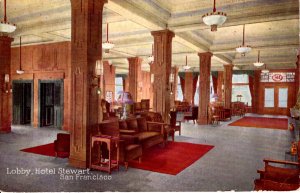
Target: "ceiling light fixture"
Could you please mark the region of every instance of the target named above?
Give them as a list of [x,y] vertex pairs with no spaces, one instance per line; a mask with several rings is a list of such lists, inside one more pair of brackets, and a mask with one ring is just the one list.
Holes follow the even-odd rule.
[[109,50],[113,48],[115,45],[111,42],[108,40],[109,24],[107,23],[106,33],[106,37],[107,37],[105,42],[102,43],[102,48],[103,48],[105,53],[109,53]]
[[203,22],[207,25],[211,26],[211,31],[217,31],[217,26],[220,25],[221,25],[226,21],[227,17],[226,13],[222,12],[216,12],[216,4],[215,0],[214,1],[214,5],[213,12],[207,13],[206,14],[202,16]]
[[187,55],[186,57],[186,63],[184,67],[183,65],[183,69],[186,71],[190,69],[191,67],[187,65]]
[[154,62],[153,49],[153,43],[152,46],[152,51],[151,55],[147,58],[148,64],[150,65]]
[[11,24],[7,21],[6,10],[6,0],[4,0],[4,17],[3,21],[0,22],[0,32],[5,33],[11,33],[15,31],[16,30],[16,26],[15,24]]
[[254,63],[253,62],[254,66],[259,67],[263,66],[265,64],[262,62],[260,62],[260,51],[258,51],[258,61]]
[[240,53],[241,53],[242,56],[245,56],[246,53],[250,52],[252,48],[250,47],[252,46],[245,45],[245,25],[243,25],[243,40],[242,45],[236,48],[236,51]]
[[263,73],[269,73],[269,69],[268,71],[267,66],[265,63],[265,68],[260,71]]
[[20,35],[20,41],[19,56],[19,61],[20,63],[19,70],[16,70],[16,73],[20,75],[23,74],[24,74],[24,70],[22,70],[22,66],[21,68],[22,64],[22,60],[21,53],[22,55],[21,48],[21,40],[22,42],[21,37]]

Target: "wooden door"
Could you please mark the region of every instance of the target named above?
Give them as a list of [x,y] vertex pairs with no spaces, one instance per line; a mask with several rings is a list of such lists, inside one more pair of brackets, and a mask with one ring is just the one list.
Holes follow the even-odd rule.
[[63,81],[62,81],[56,80],[58,81],[40,81],[40,125],[41,127],[48,126],[52,126],[56,128],[60,128],[62,127],[63,119]]
[[289,115],[289,108],[292,101],[291,102],[291,97],[288,96],[293,94],[293,93],[292,89],[288,86],[280,85],[274,85],[272,86],[265,86],[264,89],[264,95],[263,100],[264,98],[263,105],[263,114],[285,115]]
[[19,81],[13,83],[13,118],[12,123],[15,124],[20,124],[22,125],[27,124],[31,124],[32,118],[32,83],[30,82],[25,82]]

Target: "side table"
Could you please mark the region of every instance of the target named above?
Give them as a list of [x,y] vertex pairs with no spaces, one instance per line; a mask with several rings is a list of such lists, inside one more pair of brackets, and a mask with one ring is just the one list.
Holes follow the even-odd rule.
[[[105,135],[97,135],[91,137],[90,152],[90,168],[108,172],[110,174],[113,169],[118,169],[119,171],[119,138]],[[95,161],[92,160],[92,149],[94,145],[95,141],[100,143],[99,148],[99,160]],[[108,151],[108,159],[103,158],[103,153],[101,149],[101,147],[103,143],[105,143],[107,147]],[[116,160],[113,160],[113,157],[116,157]]]

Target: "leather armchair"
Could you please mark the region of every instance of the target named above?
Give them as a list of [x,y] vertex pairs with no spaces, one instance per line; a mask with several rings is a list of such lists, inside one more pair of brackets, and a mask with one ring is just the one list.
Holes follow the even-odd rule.
[[57,134],[57,138],[54,142],[54,146],[55,156],[58,157],[64,158],[69,157],[70,153],[70,135],[68,134],[63,133],[59,133]]
[[170,136],[172,137],[172,141],[174,141],[174,128],[171,127],[170,124],[164,122],[164,121],[161,114],[156,112],[148,112],[142,115],[143,116],[146,118],[149,129],[149,130],[162,132],[164,136],[164,144],[166,144],[168,140],[168,136]]
[[192,106],[192,115],[188,116],[184,116],[184,120],[189,120],[187,121],[192,120],[193,120],[194,125],[195,124],[195,120],[199,119],[198,118],[198,106],[194,106],[193,108]]

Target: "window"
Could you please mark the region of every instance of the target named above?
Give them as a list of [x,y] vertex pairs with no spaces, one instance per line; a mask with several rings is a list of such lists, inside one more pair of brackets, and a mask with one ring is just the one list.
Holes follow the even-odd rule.
[[264,107],[274,107],[274,88],[265,88],[265,92],[264,103]]
[[[232,102],[234,102],[240,100],[245,103],[249,105],[250,106],[252,105],[251,100],[251,95],[249,87],[249,76],[246,74],[234,74],[232,77]],[[238,100],[237,95],[241,95],[242,97],[239,99]]]
[[183,94],[181,86],[180,78],[178,75],[177,81],[178,79],[177,88],[177,99],[175,100],[183,101]]
[[285,108],[287,108],[288,92],[288,88],[279,88],[279,93],[278,98],[279,96],[278,101],[278,107]]
[[115,100],[117,100],[120,94],[123,90],[123,78],[121,77],[116,77],[115,80]]
[[273,73],[261,73],[261,82],[295,82],[295,72],[275,72]]
[[199,93],[200,95],[199,88],[199,84],[200,80],[199,77],[201,76],[198,76],[196,87],[196,89],[194,97],[194,105],[197,106],[199,105]]
[[[201,92],[199,88],[200,80],[200,76],[198,76],[197,84],[196,89],[195,95],[194,98],[194,105],[197,106],[199,105],[199,100],[200,92]],[[212,78],[212,74],[210,77],[210,101],[214,101],[214,99],[212,98],[214,94],[213,85]]]

